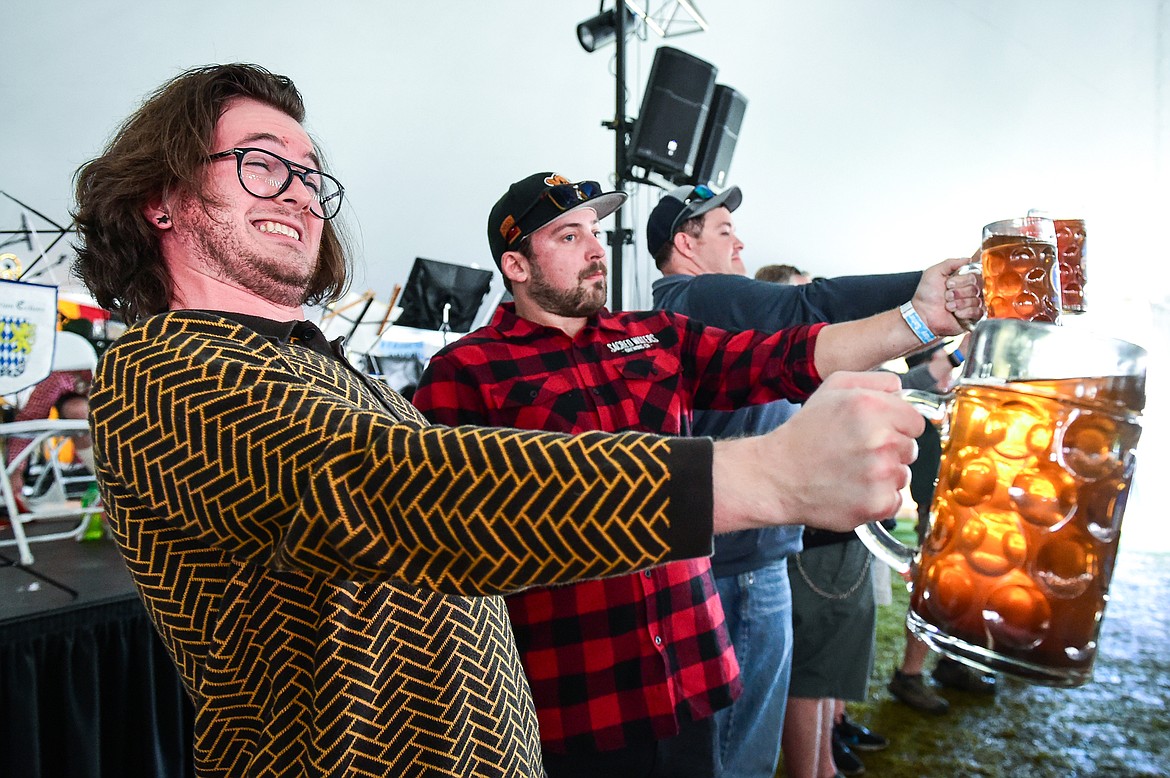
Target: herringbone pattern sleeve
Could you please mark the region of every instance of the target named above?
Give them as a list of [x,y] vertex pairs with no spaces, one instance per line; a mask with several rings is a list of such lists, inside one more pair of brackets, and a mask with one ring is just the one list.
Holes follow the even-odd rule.
[[541,775],[535,718],[501,601],[492,595],[529,586],[625,572],[671,559],[710,552],[710,443],[637,434],[564,436],[508,430],[430,428],[401,397],[361,379],[350,367],[295,342],[277,344],[232,321],[201,313],[179,312],[153,318],[129,330],[102,358],[91,399],[91,425],[110,523],[135,582],[197,705],[196,759],[202,775]]

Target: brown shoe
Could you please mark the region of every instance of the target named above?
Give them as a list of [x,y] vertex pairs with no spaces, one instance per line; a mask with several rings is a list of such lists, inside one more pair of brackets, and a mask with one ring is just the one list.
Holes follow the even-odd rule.
[[925,683],[922,674],[909,675],[895,669],[894,675],[886,687],[896,699],[912,708],[921,712],[937,715],[945,714],[949,708],[949,702],[938,695]]
[[939,661],[932,673],[932,677],[936,683],[951,688],[972,693],[993,695],[996,690],[996,681],[994,676],[987,674],[947,657],[940,657]]

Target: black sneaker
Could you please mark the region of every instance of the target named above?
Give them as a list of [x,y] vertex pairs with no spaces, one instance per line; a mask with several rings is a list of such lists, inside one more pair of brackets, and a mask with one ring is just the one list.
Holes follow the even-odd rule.
[[836,727],[832,736],[832,753],[833,759],[839,772],[847,776],[862,775],[865,771],[865,766],[852,750],[836,735]]
[[939,715],[945,714],[949,708],[949,703],[927,686],[921,674],[910,675],[895,669],[893,677],[887,686],[891,694],[901,702],[921,712]]
[[932,673],[932,677],[938,684],[959,690],[973,693],[993,695],[996,690],[996,682],[994,677],[947,657],[940,657],[939,661]]
[[888,739],[863,726],[851,721],[848,716],[843,714],[841,720],[834,727],[834,736],[853,751],[880,751],[889,745]]

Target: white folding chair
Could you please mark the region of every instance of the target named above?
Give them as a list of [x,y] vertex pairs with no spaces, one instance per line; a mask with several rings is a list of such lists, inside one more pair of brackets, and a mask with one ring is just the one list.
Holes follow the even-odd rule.
[[[59,453],[62,446],[71,438],[82,436],[88,432],[88,422],[83,419],[39,419],[0,424],[0,464],[4,465],[0,478],[0,492],[13,535],[12,539],[0,539],[0,547],[16,545],[19,550],[21,565],[31,565],[34,560],[29,543],[70,538],[80,540],[92,515],[103,510],[100,505],[83,507],[79,501],[66,499],[64,489],[55,490],[38,500],[27,502],[27,510],[20,509],[11,485],[11,477],[25,467],[30,456],[40,450],[46,451],[46,464],[59,485],[65,484],[66,476],[61,469]],[[91,344],[83,337],[71,332],[56,332],[56,344],[52,364],[52,371],[95,370],[98,356]],[[25,524],[38,520],[77,520],[76,526],[69,530],[30,535],[25,532]],[[11,460],[7,455],[9,438],[25,438],[31,442]],[[93,475],[87,475],[85,480],[93,480]]]

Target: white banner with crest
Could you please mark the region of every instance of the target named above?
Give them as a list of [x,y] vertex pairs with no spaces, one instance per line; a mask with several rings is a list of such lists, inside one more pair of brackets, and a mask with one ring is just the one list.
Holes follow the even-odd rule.
[[57,324],[57,287],[4,280],[0,280],[0,395],[13,394],[42,380],[52,371]]

